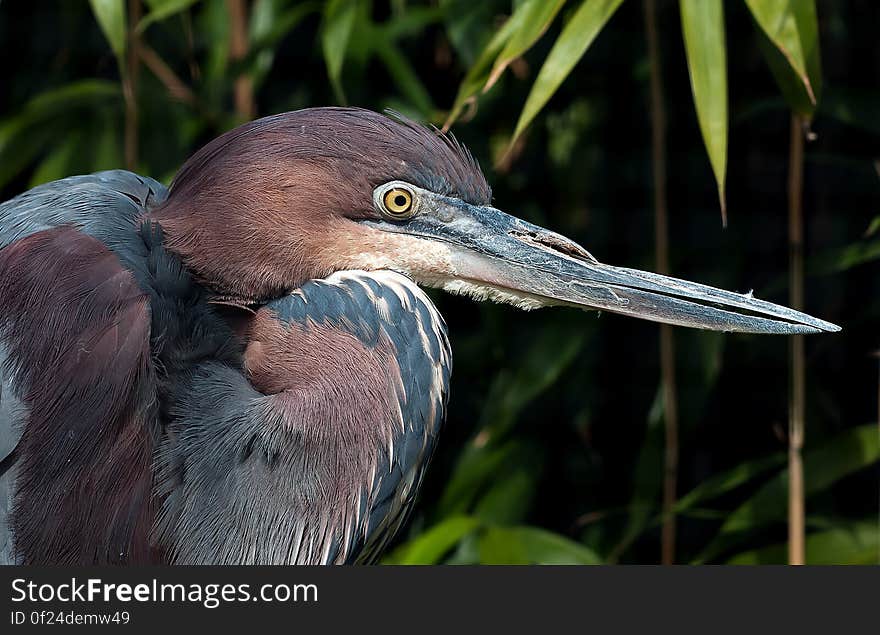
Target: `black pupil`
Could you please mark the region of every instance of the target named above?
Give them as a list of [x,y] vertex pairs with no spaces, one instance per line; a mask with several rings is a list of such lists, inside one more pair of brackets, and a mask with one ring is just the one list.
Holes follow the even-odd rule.
[[396,206],[400,208],[404,207],[407,203],[407,198],[403,195],[399,194],[394,197],[394,202]]

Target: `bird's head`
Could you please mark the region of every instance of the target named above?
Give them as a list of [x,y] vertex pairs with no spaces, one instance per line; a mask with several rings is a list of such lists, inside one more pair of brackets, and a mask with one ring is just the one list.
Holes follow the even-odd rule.
[[752,297],[651,273],[602,264],[576,242],[493,208],[491,191],[479,167],[467,150],[452,138],[410,121],[361,109],[315,108],[267,117],[241,126],[217,138],[191,157],[176,176],[168,199],[154,214],[168,236],[168,243],[200,277],[224,295],[259,301],[298,287],[305,281],[345,269],[392,269],[424,285],[531,309],[555,304],[610,311],[661,322],[716,330],[773,333],[808,333],[840,330],[835,325]]

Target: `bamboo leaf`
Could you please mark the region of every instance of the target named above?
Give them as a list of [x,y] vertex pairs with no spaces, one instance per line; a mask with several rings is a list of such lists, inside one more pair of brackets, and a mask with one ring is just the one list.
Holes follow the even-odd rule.
[[196,30],[211,34],[206,43],[206,51],[203,69],[203,73],[205,88],[202,92],[206,101],[210,103],[213,109],[218,111],[222,110],[227,88],[227,71],[229,64],[229,53],[230,31],[229,17],[225,2],[212,1],[204,4],[203,9],[196,15]]
[[123,63],[126,46],[126,15],[125,0],[90,0],[91,7],[97,21],[109,43],[120,65]]
[[302,2],[287,10],[282,13],[280,11],[281,3],[277,1],[260,0],[253,8],[249,27],[252,44],[251,48],[259,51],[276,44],[313,12],[318,11],[321,7],[320,2]]
[[447,482],[437,507],[441,514],[463,513],[468,510],[478,496],[482,494],[486,487],[486,483],[505,465],[513,464],[518,457],[524,456],[525,450],[521,442],[512,441],[501,446],[487,446],[470,443],[460,454],[454,469]]
[[243,62],[243,72],[251,76],[255,88],[259,88],[272,67],[276,52],[275,48],[282,39],[312,13],[320,11],[321,4],[315,1],[298,3],[294,7],[284,10],[285,4],[282,0],[256,0],[251,10],[249,25],[250,46],[247,57]]
[[339,102],[345,102],[341,81],[341,73],[349,41],[357,14],[358,0],[329,0],[325,6],[321,31],[321,36],[322,49],[329,77]]
[[140,20],[136,28],[137,32],[141,33],[152,24],[156,22],[162,21],[185,11],[201,0],[147,0],[147,4],[150,8],[150,12]]
[[560,535],[534,527],[521,526],[517,527],[490,527],[481,535],[479,543],[480,559],[481,564],[602,564],[602,559],[594,551],[581,544]]
[[82,121],[82,112],[93,113],[98,105],[116,100],[118,104],[121,93],[118,84],[101,80],[81,80],[42,93],[32,98],[18,114],[0,122],[0,188],[17,175],[42,153],[50,150],[61,136],[70,132],[71,128]]
[[517,27],[517,23],[512,16],[493,36],[480,54],[478,58],[468,71],[459,88],[456,98],[443,127],[445,131],[456,121],[467,104],[471,102],[484,86],[491,70],[492,65]]
[[[504,469],[524,464],[534,456],[534,449],[518,439],[509,441],[509,434],[523,409],[553,385],[556,381],[574,361],[586,342],[585,334],[575,331],[557,328],[540,331],[528,348],[517,359],[515,372],[501,372],[492,384],[480,419],[479,434],[459,454],[456,465],[448,480],[438,506],[442,513],[461,513],[472,508],[475,500],[491,486],[491,479]],[[491,495],[503,495],[500,491]]]
[[303,20],[312,14],[321,11],[322,3],[317,0],[299,3],[285,10],[286,4],[285,0],[257,0],[252,7],[248,26],[250,43],[246,57],[239,61],[233,74],[238,73],[250,75],[256,89],[262,85],[274,62],[277,47],[280,41],[301,24]]
[[768,37],[762,29],[756,29],[758,46],[789,108],[802,115],[812,118],[816,108],[816,104],[812,100],[804,84],[784,56]]
[[565,26],[546,59],[529,94],[510,143],[512,145],[547,103],[584,54],[599,33],[622,2],[622,0],[583,0],[581,5]]
[[118,84],[109,81],[93,79],[84,79],[42,92],[29,100],[22,110],[21,115],[30,120],[62,113],[74,106],[86,105],[90,106],[121,97],[121,91]]
[[817,14],[814,0],[745,0],[753,16],[763,31],[785,58],[802,83],[811,103],[815,107],[821,92],[821,74]]
[[661,482],[656,475],[662,473],[663,463],[662,389],[658,388],[648,417],[644,436],[638,457],[634,476],[633,493],[628,505],[628,517],[625,527],[621,530],[619,539],[609,553],[609,559],[616,560],[625,552],[650,524],[655,511],[657,498],[661,488]]
[[482,92],[488,91],[497,81],[505,69],[516,59],[522,55],[535,44],[545,32],[565,2],[565,0],[525,0],[515,11],[511,20],[516,22],[513,32],[495,61]]
[[481,426],[489,438],[499,439],[509,432],[523,409],[553,385],[572,364],[585,345],[586,338],[583,332],[557,328],[544,330],[538,334],[519,358],[514,373],[500,373],[493,382],[481,416]]
[[382,61],[398,88],[414,107],[420,112],[423,117],[429,118],[434,109],[430,95],[412,66],[393,41],[388,40],[375,47],[375,51]]
[[65,139],[53,147],[48,154],[39,164],[35,170],[28,187],[33,187],[71,175],[70,169],[81,141],[81,135],[74,131]]
[[857,129],[875,135],[880,135],[880,119],[875,115],[880,109],[880,94],[869,89],[842,87],[837,88],[822,99],[821,108],[822,114],[833,118]]
[[[809,496],[826,488],[842,478],[880,460],[880,438],[875,424],[869,424],[848,430],[821,446],[804,453],[805,494]],[[747,532],[766,525],[784,520],[787,507],[788,472],[784,471],[776,475],[755,493],[752,497],[731,513],[716,537],[705,549],[697,561],[704,561],[716,556],[726,549],[738,543]]]
[[[805,542],[806,563],[814,565],[855,564],[880,564],[880,531],[876,519],[835,528],[829,530],[807,534]],[[787,544],[779,544],[772,546],[740,553],[728,560],[728,564],[746,565],[763,564],[784,564],[787,560]]]
[[726,226],[725,176],[727,160],[728,122],[727,67],[723,5],[721,0],[680,0],[680,14],[693,96],[701,132],[717,183],[723,222]]
[[466,536],[476,530],[480,525],[480,521],[474,517],[456,515],[447,518],[396,549],[382,560],[386,564],[438,564],[445,554],[449,551]]
[[123,163],[122,146],[118,126],[106,125],[106,122],[101,121],[104,125],[94,126],[93,130],[98,129],[97,133],[92,141],[94,148],[93,164],[82,171],[92,171],[92,172],[112,169],[117,168]]
[[[804,468],[807,475],[805,485],[805,493],[809,495],[824,489],[843,477],[880,459],[880,441],[878,437],[876,425],[870,424],[848,430],[826,444],[804,453]],[[735,531],[749,527],[757,521],[768,522],[784,518],[785,506],[775,504],[785,500],[788,480],[787,472],[783,472],[770,481],[749,500],[732,513],[722,528],[722,533]]]
[[862,241],[833,250],[827,250],[817,258],[809,269],[809,273],[816,275],[824,275],[844,272],[860,265],[880,259],[880,240],[871,240],[869,241]]
[[[628,517],[626,524],[618,533],[619,539],[609,553],[609,559],[617,560],[648,530],[662,523],[664,516],[657,510],[661,484],[657,476],[663,469],[663,400],[662,387],[658,386],[648,417],[644,436],[634,472],[633,493],[625,511]],[[709,332],[701,332],[681,342],[681,355],[688,355],[693,361],[695,374],[699,376],[699,381],[690,380],[691,390],[682,396],[680,403],[680,415],[683,422],[702,416],[707,398],[719,375],[724,338]],[[784,463],[783,458],[770,457],[738,466],[703,482],[681,498],[672,513],[704,518],[720,514],[710,510],[696,509],[700,503],[717,497],[741,485],[770,468]]]
[[484,43],[490,39],[493,31],[493,17],[496,9],[491,2],[475,2],[471,0],[438,0],[437,4],[444,14],[443,18],[445,35],[449,38],[450,43],[464,64],[469,67],[476,61]]
[[767,472],[771,469],[780,467],[785,464],[786,456],[782,454],[776,454],[740,464],[701,483],[678,501],[675,507],[677,513],[683,512],[703,502],[720,496],[742,485]]
[[487,522],[506,525],[519,523],[524,521],[538,492],[538,484],[539,476],[542,472],[543,458],[539,449],[526,446],[514,464],[506,463],[500,466],[493,474],[493,480],[484,494],[474,507],[474,515]]
[[379,47],[383,41],[396,41],[402,38],[411,37],[417,37],[425,32],[427,27],[442,20],[445,12],[437,7],[426,7],[420,8],[412,7],[382,25],[381,34],[384,40],[380,40],[376,43]]
[[51,147],[63,130],[59,125],[50,121],[44,126],[27,129],[19,125],[19,121],[14,120],[0,123],[0,187],[4,186],[21,172],[38,157],[40,153]]

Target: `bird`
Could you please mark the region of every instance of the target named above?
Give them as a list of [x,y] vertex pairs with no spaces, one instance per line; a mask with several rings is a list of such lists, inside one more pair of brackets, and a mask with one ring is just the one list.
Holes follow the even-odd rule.
[[494,208],[491,189],[477,161],[455,137],[393,112],[378,113],[361,108],[319,107],[272,115],[243,124],[210,141],[185,162],[169,186],[122,169],[69,177],[35,187],[0,205],[0,561],[9,564],[374,564],[407,520],[434,450],[446,411],[452,360],[446,325],[424,287],[526,309],[560,306],[611,312],[675,325],[731,332],[802,334],[839,331],[839,326],[770,302],[671,277],[601,263],[579,243]]

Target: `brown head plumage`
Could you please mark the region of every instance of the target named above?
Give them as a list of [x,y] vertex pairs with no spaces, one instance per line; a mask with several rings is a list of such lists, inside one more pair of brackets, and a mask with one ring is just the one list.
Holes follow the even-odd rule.
[[374,187],[398,179],[478,206],[491,201],[491,191],[476,161],[456,139],[397,115],[392,117],[357,108],[314,108],[265,117],[230,131],[203,147],[187,161],[176,176],[167,202],[152,214],[164,227],[170,245],[203,279],[223,293],[259,299],[295,287],[307,279],[327,275],[352,255],[353,246],[375,243],[381,237],[352,221],[378,217],[371,200]]

